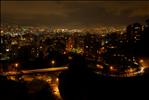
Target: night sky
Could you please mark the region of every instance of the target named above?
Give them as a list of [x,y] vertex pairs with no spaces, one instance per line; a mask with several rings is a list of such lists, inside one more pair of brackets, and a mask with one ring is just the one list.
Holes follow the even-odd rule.
[[100,25],[127,25],[136,22],[142,23],[143,24],[148,17],[149,19],[149,1],[1,1],[1,23],[13,24],[24,25],[43,26],[64,27],[74,28],[79,27],[96,27]]

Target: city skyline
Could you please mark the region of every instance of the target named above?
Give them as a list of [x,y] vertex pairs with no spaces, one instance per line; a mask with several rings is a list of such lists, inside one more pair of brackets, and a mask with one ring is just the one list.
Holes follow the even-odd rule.
[[1,23],[16,24],[20,25],[39,26],[49,26],[59,28],[76,28],[93,27],[97,27],[100,25],[110,25],[112,26],[117,25],[115,26],[122,25],[128,25],[132,23],[138,22],[143,24],[145,20],[149,18],[149,12],[148,14],[149,6],[149,2],[147,1],[95,1],[1,1]]

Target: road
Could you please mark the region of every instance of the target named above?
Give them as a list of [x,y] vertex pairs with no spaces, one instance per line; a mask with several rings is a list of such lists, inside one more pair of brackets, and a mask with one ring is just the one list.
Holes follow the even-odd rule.
[[4,72],[6,73],[1,73],[2,75],[13,76],[14,74],[14,76],[18,74],[23,74],[21,75],[26,74],[38,73],[49,72],[56,72],[66,70],[69,68],[67,67],[56,67],[52,68],[47,68],[41,69],[27,70],[22,70],[18,72],[14,71]]
[[25,74],[33,73],[44,72],[49,72],[58,71],[62,71],[68,69],[68,67],[56,67],[52,68],[46,68],[42,69],[28,70],[23,70],[21,71]]

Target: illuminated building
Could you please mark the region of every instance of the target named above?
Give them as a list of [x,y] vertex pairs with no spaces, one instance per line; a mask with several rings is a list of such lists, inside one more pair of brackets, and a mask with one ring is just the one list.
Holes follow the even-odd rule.
[[97,55],[99,48],[100,45],[98,36],[95,34],[88,34],[85,36],[84,47],[84,52],[88,55]]
[[66,44],[66,51],[71,51],[73,48],[73,41],[71,37],[70,36]]
[[127,38],[130,42],[131,43],[135,43],[141,39],[141,36],[143,29],[142,30],[142,25],[138,23],[134,23],[134,24],[128,26],[126,30],[127,32]]

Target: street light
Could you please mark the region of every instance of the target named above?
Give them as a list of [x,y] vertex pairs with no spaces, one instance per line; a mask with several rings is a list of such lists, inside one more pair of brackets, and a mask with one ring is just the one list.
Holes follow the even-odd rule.
[[52,60],[51,63],[53,66],[55,64],[55,60]]
[[117,70],[115,67],[111,66],[110,67],[110,71],[116,72]]
[[18,68],[19,64],[20,63],[15,63],[15,67]]
[[110,66],[110,70],[113,70],[113,66]]
[[15,63],[14,66],[16,71],[19,71],[19,63]]

